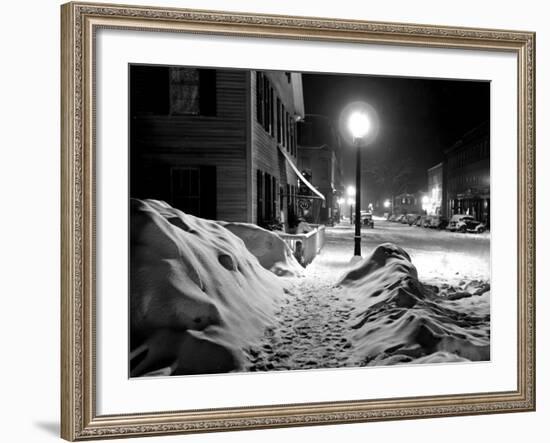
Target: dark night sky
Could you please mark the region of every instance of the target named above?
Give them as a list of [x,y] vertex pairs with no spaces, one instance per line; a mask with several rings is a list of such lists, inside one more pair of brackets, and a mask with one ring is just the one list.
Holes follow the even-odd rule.
[[[406,158],[410,158],[414,172],[414,182],[409,192],[426,189],[426,170],[443,159],[443,151],[470,129],[489,119],[490,103],[490,82],[464,81],[340,75],[320,74],[303,74],[305,113],[328,115],[337,127],[340,114],[348,103],[360,100],[368,103],[377,111],[379,122],[379,131],[375,141],[363,150],[363,163],[366,167],[369,162]],[[353,147],[343,143],[342,154],[345,185],[353,183],[354,165]],[[366,176],[367,188],[373,189],[374,185],[369,183]]]

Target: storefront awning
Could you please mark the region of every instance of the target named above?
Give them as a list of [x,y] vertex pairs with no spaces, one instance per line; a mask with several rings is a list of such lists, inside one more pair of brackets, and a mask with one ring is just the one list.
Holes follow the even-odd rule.
[[456,194],[456,198],[459,199],[485,199],[490,198],[490,192],[489,188],[469,188],[464,191],[465,192],[457,193]]
[[308,181],[305,178],[301,173],[288,154],[285,149],[279,146],[279,150],[282,154],[287,162],[290,166],[293,171],[295,172],[299,179],[301,181],[312,191],[314,195],[323,200],[325,200],[325,196],[321,193]]

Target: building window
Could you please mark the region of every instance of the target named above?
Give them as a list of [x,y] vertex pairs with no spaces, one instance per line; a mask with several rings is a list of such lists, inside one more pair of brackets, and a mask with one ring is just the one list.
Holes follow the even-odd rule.
[[275,127],[274,123],[275,118],[274,111],[274,91],[268,77],[263,73],[258,71],[256,74],[256,117],[257,121],[264,129],[268,133],[273,137],[275,133]]
[[263,85],[263,74],[257,70],[256,75],[256,116],[258,124],[263,124],[263,87],[260,86]]
[[283,105],[282,104],[281,111],[281,130],[282,134],[281,135],[281,143],[283,147],[287,147],[287,151],[288,150],[287,139],[287,117],[286,119],[287,114],[285,110],[285,106]]
[[216,70],[210,69],[204,69],[157,66],[131,66],[130,71],[131,95],[131,110],[133,115],[193,115],[216,116]]
[[286,130],[285,136],[286,142],[286,150],[290,152],[290,116],[287,111],[285,114]]
[[277,198],[278,182],[276,178],[272,176],[272,218],[276,218],[277,216],[277,203],[278,199]]
[[184,68],[174,67],[170,69],[170,113],[173,115],[191,115],[216,116],[216,71],[208,69]]
[[269,80],[264,74],[263,83],[264,106],[264,119],[263,126],[266,131],[269,132],[270,116],[270,105]]
[[281,144],[282,138],[281,140],[282,130],[282,116],[281,118],[282,112],[282,106],[281,102],[279,98],[277,98],[277,142]]
[[273,221],[277,215],[277,205],[278,201],[277,196],[278,183],[276,178],[260,170],[257,170],[257,225],[264,225]]
[[264,217],[264,201],[263,178],[263,173],[261,170],[257,170],[257,187],[256,191],[257,209],[257,224],[262,224]]
[[269,92],[269,121],[270,119],[269,126],[269,132],[271,136],[274,136],[275,132],[274,121],[274,108],[273,110],[274,102],[274,91],[272,87],[270,85]]
[[199,215],[201,207],[200,202],[200,168],[196,167],[192,168],[173,168],[171,171],[171,186],[172,202],[176,207],[184,212],[195,215]]
[[266,173],[264,175],[264,184],[263,188],[264,192],[264,215],[263,222],[269,222],[272,218],[272,211],[273,205],[272,196],[271,175]]
[[200,111],[199,98],[199,83],[200,85],[199,73],[197,69],[171,68],[170,71],[170,112],[174,115],[199,115]]
[[171,204],[176,208],[181,210],[186,213],[204,218],[212,219],[216,219],[216,179],[216,166],[194,166],[192,167],[175,167],[170,169],[171,189]]

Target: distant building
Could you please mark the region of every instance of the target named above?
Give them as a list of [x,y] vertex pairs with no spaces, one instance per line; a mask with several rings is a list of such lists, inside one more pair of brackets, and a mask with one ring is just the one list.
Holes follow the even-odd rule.
[[330,119],[324,116],[308,114],[298,125],[298,167],[303,174],[324,197],[324,201],[311,193],[307,188],[301,187],[299,198],[307,208],[302,208],[300,212],[310,221],[316,223],[326,223],[339,219],[339,206],[337,201],[342,192],[342,168],[340,154],[340,138]]
[[420,214],[422,211],[422,197],[423,193],[418,192],[414,194],[405,193],[398,195],[394,197],[393,208],[393,214],[399,215],[403,214],[414,213]]
[[301,75],[296,73],[133,65],[130,70],[131,96],[131,196],[139,198],[153,198],[163,200],[185,212],[205,218],[249,222],[266,225],[276,221],[287,223],[289,216],[296,212],[298,183],[296,121],[304,117],[304,111]]
[[428,200],[426,208],[427,215],[440,215],[447,214],[443,205],[445,201],[444,194],[444,163],[441,162],[427,170],[428,182],[428,190],[427,194]]
[[445,151],[445,163],[446,211],[448,216],[462,213],[471,215],[489,226],[490,220],[490,146],[489,123],[486,122],[467,133],[451,147]]

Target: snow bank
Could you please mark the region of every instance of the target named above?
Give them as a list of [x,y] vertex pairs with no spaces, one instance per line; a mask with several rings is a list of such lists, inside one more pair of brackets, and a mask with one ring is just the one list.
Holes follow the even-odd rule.
[[261,266],[239,238],[216,222],[202,219],[185,214],[162,202],[151,200],[131,200],[131,267],[130,276],[131,342],[131,376],[214,373],[242,370],[248,360],[247,350],[260,339],[266,327],[271,324],[276,307],[284,295],[284,290],[279,279]]
[[280,276],[298,276],[303,274],[303,269],[293,255],[292,251],[285,241],[275,233],[262,228],[256,225],[246,223],[224,222],[217,222],[221,225],[243,240],[247,248],[258,260],[263,267]]
[[354,363],[361,365],[387,365],[403,363],[433,363],[455,361],[481,361],[490,359],[490,313],[489,306],[490,292],[488,284],[480,281],[469,282],[458,288],[447,287],[442,290],[422,284],[408,254],[402,249],[392,244],[386,243],[377,247],[370,256],[360,262],[343,276],[339,283],[346,291],[348,297],[352,297],[355,303],[355,315],[351,321]]

